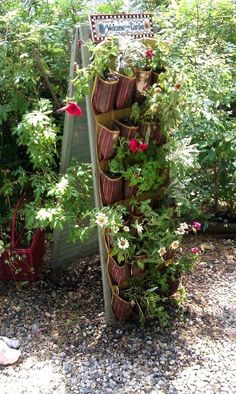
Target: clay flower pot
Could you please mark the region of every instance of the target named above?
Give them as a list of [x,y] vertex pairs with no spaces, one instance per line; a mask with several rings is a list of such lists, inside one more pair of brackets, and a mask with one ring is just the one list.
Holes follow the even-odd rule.
[[131,275],[131,277],[135,277],[141,275],[145,272],[145,265],[142,269],[138,264],[138,262],[144,260],[146,256],[145,255],[141,255],[139,256],[134,256],[132,260],[134,260],[130,263],[131,267],[130,269]]
[[115,124],[116,123],[120,130],[120,136],[123,137],[124,137],[130,140],[130,139],[134,138],[138,130],[138,126],[132,126],[127,125],[124,123],[122,123],[122,120],[114,120]]
[[109,112],[113,109],[114,105],[114,102],[119,81],[117,77],[114,74],[114,80],[112,81],[107,81],[102,79],[98,76],[96,76],[92,95],[92,103],[95,113],[104,113]]
[[135,305],[131,302],[126,301],[119,296],[119,288],[115,286],[113,286],[112,291],[112,300],[111,305],[112,309],[115,319],[119,321],[120,322],[124,322],[131,314],[133,310],[134,306]]
[[140,135],[144,138],[150,127],[149,133],[150,131],[150,139],[154,142],[156,146],[160,146],[164,145],[167,141],[167,140],[166,136],[162,133],[161,133],[159,124],[157,123],[145,123],[140,126],[139,125],[138,131]]
[[115,106],[117,109],[121,109],[129,107],[131,107],[133,102],[134,95],[136,84],[136,77],[130,77],[117,73],[115,74],[119,76],[119,81],[115,98]]
[[112,158],[115,154],[116,150],[116,147],[118,143],[120,132],[120,131],[117,126],[115,130],[113,130],[105,126],[98,123],[97,126],[97,145],[98,159],[101,160],[108,160]]
[[126,262],[124,265],[120,266],[118,265],[112,256],[109,256],[108,259],[108,271],[110,275],[112,282],[116,284],[120,284],[125,281],[130,277],[130,273],[129,266]]
[[101,192],[102,200],[104,205],[109,205],[119,201],[122,200],[123,196],[123,191],[122,184],[123,180],[122,177],[114,178],[110,177],[101,170],[100,171],[100,178]]
[[144,100],[145,98],[143,94],[151,85],[152,81],[152,72],[151,70],[147,71],[140,70],[136,70],[135,74],[136,76],[136,82],[135,101],[138,102],[140,105]]
[[124,180],[124,199],[127,199],[132,197],[136,195],[138,190],[138,186],[135,185],[133,186],[130,185],[130,181],[128,180]]

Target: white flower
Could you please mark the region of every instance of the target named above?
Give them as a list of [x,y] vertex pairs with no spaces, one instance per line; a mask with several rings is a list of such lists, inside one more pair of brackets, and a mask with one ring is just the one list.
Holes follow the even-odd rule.
[[166,251],[165,247],[161,247],[158,251],[159,255],[162,257],[165,255]]
[[170,246],[171,249],[177,249],[180,245],[179,241],[176,240],[175,242],[174,240]]
[[119,227],[117,226],[115,226],[111,228],[111,231],[115,234],[119,231]]
[[108,220],[107,216],[103,213],[98,213],[96,216],[96,221],[95,221],[97,225],[99,225],[101,227],[105,226],[108,222]]
[[124,226],[123,228],[124,232],[130,232],[130,230],[128,226]]
[[126,239],[122,237],[118,239],[118,247],[121,249],[127,249],[129,246],[129,241]]
[[37,213],[36,215],[36,219],[41,220],[45,220],[50,218],[51,216],[49,210],[45,209],[46,208],[41,208]]
[[138,233],[142,233],[143,229],[143,226],[140,224],[136,223],[136,228],[138,232]]
[[189,227],[187,223],[185,221],[184,223],[180,223],[179,229],[180,228],[181,228],[185,230],[187,230]]
[[60,181],[57,185],[57,189],[59,193],[64,193],[68,186],[68,180],[64,177],[66,176],[62,177]]
[[175,232],[175,234],[180,235],[181,235],[185,234],[185,230],[184,229],[180,227],[181,228],[178,228]]
[[174,232],[178,235],[182,235],[186,233],[184,232],[189,229],[189,228],[188,224],[184,222],[185,223],[180,223],[179,228]]

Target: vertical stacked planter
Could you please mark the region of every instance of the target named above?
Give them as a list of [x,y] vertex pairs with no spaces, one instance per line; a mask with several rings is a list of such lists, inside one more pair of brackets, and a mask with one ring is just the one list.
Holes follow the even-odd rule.
[[[150,87],[154,79],[151,71],[143,71],[137,70],[135,77],[130,77],[114,72],[114,82],[102,81],[100,77],[95,77],[92,95],[92,105],[96,126],[97,157],[100,191],[100,199],[103,207],[115,204],[123,204],[137,193],[137,186],[129,186],[129,182],[119,177],[114,177],[109,173],[108,166],[108,161],[115,157],[115,156],[120,137],[124,137],[128,140],[138,137],[145,137],[148,125],[144,125],[140,127],[129,126],[121,121],[125,118],[130,118],[132,104],[136,102],[139,104],[145,99],[143,92]],[[125,300],[120,296],[120,290],[130,277],[138,276],[144,273],[145,268],[140,268],[138,262],[146,257],[144,256],[136,256],[129,262],[125,262],[121,267],[110,254],[110,245],[108,240],[109,236],[104,234],[104,241],[106,244],[108,257],[107,260],[107,270],[109,278],[112,295],[111,304],[113,313],[116,320],[123,321],[127,319],[131,314],[134,308],[133,303]],[[157,146],[163,145],[166,141],[165,137],[161,134],[158,125],[152,125],[150,136]]]

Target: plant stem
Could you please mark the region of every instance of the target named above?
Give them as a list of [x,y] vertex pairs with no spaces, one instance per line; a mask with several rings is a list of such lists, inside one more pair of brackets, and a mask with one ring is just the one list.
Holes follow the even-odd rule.
[[48,89],[51,95],[56,106],[56,107],[60,107],[60,103],[56,96],[54,92],[54,88],[50,81],[49,80],[47,73],[44,67],[43,62],[38,51],[35,47],[32,47],[32,52],[34,59],[38,66],[42,77],[44,79]]

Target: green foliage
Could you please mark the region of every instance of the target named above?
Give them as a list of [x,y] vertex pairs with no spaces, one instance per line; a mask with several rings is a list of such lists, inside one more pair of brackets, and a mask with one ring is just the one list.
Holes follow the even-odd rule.
[[39,102],[39,109],[29,113],[24,114],[22,120],[18,125],[15,131],[18,137],[18,145],[22,145],[27,147],[27,153],[28,153],[34,169],[45,169],[55,166],[55,160],[54,155],[56,155],[57,130],[56,125],[52,123],[52,119],[48,115],[52,112],[52,107],[50,101],[41,99]]
[[175,194],[178,198],[179,213],[193,217],[227,211],[230,216],[235,215],[235,204],[232,198],[235,193],[236,176],[235,167],[236,148],[235,143],[235,86],[236,76],[234,64],[235,60],[235,17],[235,2],[230,0],[220,1],[199,1],[180,1],[175,8],[170,8],[166,13],[158,15],[158,22],[162,29],[159,38],[159,45],[167,61],[168,72],[181,78],[181,98],[178,102],[175,110],[178,114],[178,120],[173,126],[171,139],[182,141],[186,137],[198,151],[198,160],[194,160],[194,165],[188,170],[184,178],[180,171],[177,178],[176,169],[172,166],[172,179],[177,187]]

